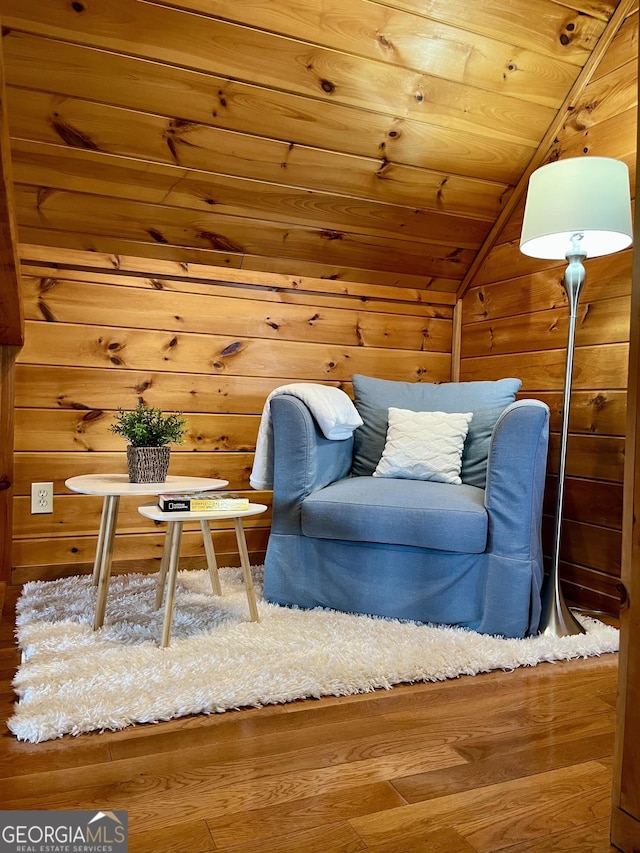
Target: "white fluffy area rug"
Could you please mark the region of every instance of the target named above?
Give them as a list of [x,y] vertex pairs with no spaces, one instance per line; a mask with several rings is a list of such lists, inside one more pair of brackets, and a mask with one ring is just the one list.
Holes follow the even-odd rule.
[[[618,649],[618,630],[593,619],[581,617],[587,634],[558,639],[541,636],[520,640],[491,637],[464,630],[347,614],[321,609],[309,611],[281,607],[259,600],[260,623],[250,623],[241,573],[236,569],[221,569],[223,597],[213,597],[207,571],[179,572],[171,645],[166,649],[159,648],[163,611],[154,611],[155,576],[136,574],[114,577],[110,584],[104,628],[94,633],[92,625],[96,591],[86,576],[26,584],[18,604],[17,633],[23,661],[13,682],[18,701],[7,726],[18,739],[38,743],[68,734],[121,729],[136,723],[163,721],[187,715],[215,713],[238,708],[288,702],[302,698],[362,693],[404,682],[436,681],[498,669],[508,670],[541,662],[598,655]],[[254,570],[260,596],[261,569]]]

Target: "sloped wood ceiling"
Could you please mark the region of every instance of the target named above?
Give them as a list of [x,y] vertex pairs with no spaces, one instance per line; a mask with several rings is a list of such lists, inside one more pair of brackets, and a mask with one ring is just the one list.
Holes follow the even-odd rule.
[[159,0],[0,0],[19,237],[22,242],[373,283],[454,292],[459,289],[479,251],[542,142],[570,103],[584,69],[615,12],[628,10],[628,0],[495,0]]

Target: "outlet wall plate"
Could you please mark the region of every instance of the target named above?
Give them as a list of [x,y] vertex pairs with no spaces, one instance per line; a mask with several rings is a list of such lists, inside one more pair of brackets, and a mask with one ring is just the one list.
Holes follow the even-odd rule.
[[53,513],[53,482],[40,482],[31,484],[31,514],[38,514]]

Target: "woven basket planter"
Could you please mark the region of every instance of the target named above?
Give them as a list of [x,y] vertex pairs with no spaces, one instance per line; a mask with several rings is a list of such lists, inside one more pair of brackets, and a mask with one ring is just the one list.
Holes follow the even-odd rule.
[[170,458],[170,450],[169,446],[151,447],[143,447],[127,446],[127,460],[130,483],[156,483],[165,482],[167,475]]

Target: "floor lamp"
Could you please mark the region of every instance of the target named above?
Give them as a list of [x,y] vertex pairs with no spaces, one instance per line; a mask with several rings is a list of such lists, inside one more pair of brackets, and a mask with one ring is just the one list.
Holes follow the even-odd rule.
[[543,166],[532,173],[529,182],[519,250],[528,256],[544,259],[566,259],[568,264],[563,278],[569,304],[569,316],[554,529],[550,571],[544,587],[539,633],[555,636],[564,636],[583,633],[584,629],[568,608],[563,598],[559,576],[560,545],[564,498],[567,448],[577,309],[580,291],[585,280],[584,258],[612,254],[628,247],[632,241],[632,227],[628,169],[625,163],[611,158],[588,156],[556,161]]

